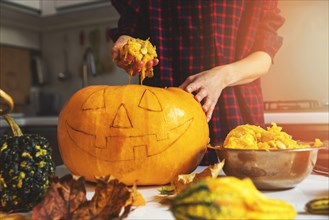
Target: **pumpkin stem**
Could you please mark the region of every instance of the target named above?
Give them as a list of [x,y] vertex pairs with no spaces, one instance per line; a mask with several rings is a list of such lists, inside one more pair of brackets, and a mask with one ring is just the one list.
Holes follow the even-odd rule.
[[13,132],[14,136],[22,136],[23,134],[20,128],[16,122],[10,115],[7,114],[2,116],[6,121],[11,128],[12,132]]

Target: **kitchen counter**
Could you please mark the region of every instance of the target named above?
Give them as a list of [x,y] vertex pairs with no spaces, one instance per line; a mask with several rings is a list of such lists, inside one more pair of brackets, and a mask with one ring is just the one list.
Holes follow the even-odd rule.
[[[328,220],[329,215],[313,215],[309,214],[304,211],[305,204],[312,199],[329,195],[329,177],[313,173],[294,188],[286,190],[272,191],[261,191],[266,197],[283,200],[291,204],[295,209],[297,213],[295,220]],[[170,211],[168,206],[159,203],[163,197],[159,193],[160,186],[138,186],[137,191],[141,193],[146,202],[145,206],[134,207],[126,219],[136,220],[140,219],[147,220],[156,220],[154,219],[163,220],[174,220],[174,217]],[[86,183],[86,196],[88,200],[91,200],[94,194],[94,183]],[[56,166],[56,175],[60,177],[70,173],[64,165]],[[32,216],[32,212],[26,213],[19,213],[28,219]],[[207,167],[199,166],[194,172],[199,173]],[[219,176],[225,175],[222,171]]]
[[[18,125],[23,127],[26,126],[57,126],[58,118],[57,116],[23,116],[15,117],[14,115],[13,119],[14,118]],[[8,127],[8,125],[5,121],[5,120],[1,118],[0,121],[0,127]]]
[[[305,213],[304,208],[305,204],[310,200],[322,196],[328,196],[329,192],[329,177],[323,176],[316,174],[312,174],[293,189],[277,191],[261,191],[268,197],[284,200],[288,202],[294,206],[298,214],[296,218],[298,220],[320,220],[324,219],[328,220],[328,216],[322,215],[312,215]],[[168,209],[168,207],[159,203],[161,196],[158,191],[162,186],[156,186],[154,187],[138,187],[137,189],[143,196],[146,202],[146,206],[137,207],[135,210],[130,213],[127,219],[135,219],[133,220],[142,219],[144,220],[149,219],[175,219],[171,213]],[[64,166],[58,166],[56,170],[58,177],[69,173]],[[93,195],[92,187],[87,187],[87,198],[91,199]],[[195,172],[200,172],[206,167],[199,166]],[[223,173],[219,175],[224,175]]]
[[[329,112],[323,111],[317,112],[265,112],[265,123],[268,124],[275,121],[278,125],[283,124],[329,124]],[[58,116],[34,116],[32,117],[15,117],[15,119],[20,126],[56,126],[58,121]],[[0,123],[0,127],[6,127],[8,126],[5,121],[1,118]]]
[[278,124],[329,124],[329,112],[321,111],[317,112],[265,112],[265,122],[266,124],[270,124],[271,122],[275,122]]

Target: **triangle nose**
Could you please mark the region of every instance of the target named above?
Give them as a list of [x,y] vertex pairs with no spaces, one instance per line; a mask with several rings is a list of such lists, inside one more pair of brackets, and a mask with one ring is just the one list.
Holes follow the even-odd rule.
[[117,128],[133,128],[133,126],[127,110],[124,104],[121,104],[118,109],[115,116],[113,121],[112,123],[112,127]]

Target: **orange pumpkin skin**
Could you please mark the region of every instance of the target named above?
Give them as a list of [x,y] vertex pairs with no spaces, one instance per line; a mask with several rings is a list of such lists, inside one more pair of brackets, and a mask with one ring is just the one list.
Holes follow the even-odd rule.
[[136,184],[141,185],[160,185],[168,183],[179,174],[192,172],[199,165],[209,141],[209,130],[205,115],[200,104],[194,99],[193,95],[178,88],[159,88],[140,85],[108,86],[97,85],[83,88],[78,91],[70,98],[61,111],[58,122],[58,140],[60,152],[65,165],[75,175],[83,176],[90,181],[95,181],[95,177],[112,175],[128,185]]

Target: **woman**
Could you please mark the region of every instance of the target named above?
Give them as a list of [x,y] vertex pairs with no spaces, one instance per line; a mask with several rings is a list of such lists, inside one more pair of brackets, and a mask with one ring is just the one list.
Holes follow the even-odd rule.
[[[112,38],[115,43],[112,50],[114,60],[119,58],[119,49],[131,37],[144,39],[149,38],[153,45],[156,45],[159,60],[155,59],[147,63],[148,68],[154,67],[155,76],[144,80],[142,84],[161,87],[178,86],[193,94],[196,100],[200,102],[209,122],[211,144],[215,145],[222,142],[230,130],[241,124],[252,124],[264,126],[264,113],[260,77],[268,72],[273,60],[274,56],[282,44],[282,37],[278,36],[277,31],[284,23],[284,19],[279,13],[276,0],[243,0],[239,1],[227,0],[172,0],[168,1],[154,0],[112,0],[112,4],[120,14],[118,28],[112,29]],[[208,150],[203,160],[204,166],[218,161],[214,151]],[[136,73],[140,70],[141,63],[135,63]],[[117,60],[117,65],[124,68],[125,64]]]

